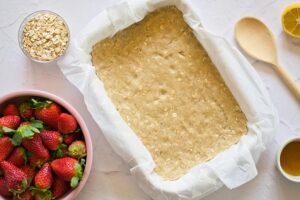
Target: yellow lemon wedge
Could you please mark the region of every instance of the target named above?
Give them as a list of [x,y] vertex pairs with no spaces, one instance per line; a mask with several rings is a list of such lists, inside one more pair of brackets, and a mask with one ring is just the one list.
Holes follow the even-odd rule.
[[283,12],[281,17],[282,23],[283,28],[286,33],[292,36],[300,39],[300,4],[293,4],[289,6],[285,8],[285,9]]

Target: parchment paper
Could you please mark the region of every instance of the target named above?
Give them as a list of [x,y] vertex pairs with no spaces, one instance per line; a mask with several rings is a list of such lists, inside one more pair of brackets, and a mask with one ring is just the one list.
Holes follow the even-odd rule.
[[[235,188],[251,180],[257,175],[256,164],[262,151],[266,148],[268,143],[273,137],[273,132],[278,120],[277,114],[264,87],[262,82],[253,68],[237,49],[233,47],[224,39],[210,33],[203,28],[200,20],[189,1],[183,0],[127,0],[113,6],[100,13],[85,27],[71,46],[68,54],[59,64],[62,71],[69,81],[75,85],[84,95],[86,105],[94,119],[102,130],[104,135],[114,150],[131,168],[131,173],[135,178],[141,188],[154,199],[171,199],[199,199],[216,190],[224,185],[229,188]],[[165,5],[174,5],[183,12],[185,21],[193,30],[196,37],[208,53],[229,88],[238,102],[248,121],[248,133],[241,138],[240,142],[217,156],[208,162],[194,167],[185,175],[174,181],[163,181],[154,171],[155,164],[150,154],[141,141],[121,117],[107,95],[102,82],[96,75],[91,62],[91,53],[93,45],[107,37],[111,37],[117,32],[143,19],[150,12]]]

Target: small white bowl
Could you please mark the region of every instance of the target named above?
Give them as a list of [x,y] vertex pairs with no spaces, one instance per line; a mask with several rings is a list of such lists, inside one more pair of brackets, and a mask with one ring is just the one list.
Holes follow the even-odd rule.
[[294,176],[287,173],[282,169],[280,160],[281,156],[281,154],[283,150],[286,146],[292,142],[297,141],[299,141],[300,143],[300,137],[297,137],[290,139],[283,144],[285,145],[282,145],[282,146],[279,150],[277,154],[277,167],[281,174],[287,179],[293,182],[295,182],[300,183],[300,176]]

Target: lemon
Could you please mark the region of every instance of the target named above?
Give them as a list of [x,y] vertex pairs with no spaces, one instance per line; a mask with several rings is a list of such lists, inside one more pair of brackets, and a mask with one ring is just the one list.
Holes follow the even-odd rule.
[[282,14],[281,18],[282,22],[282,25],[285,32],[290,35],[297,38],[300,38],[300,4],[293,4],[287,7],[286,7]]

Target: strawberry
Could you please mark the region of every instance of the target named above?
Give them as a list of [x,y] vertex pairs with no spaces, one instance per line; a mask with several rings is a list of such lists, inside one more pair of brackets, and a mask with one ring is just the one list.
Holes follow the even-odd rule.
[[58,129],[61,133],[66,134],[71,133],[75,131],[77,127],[77,122],[75,118],[71,115],[66,113],[62,113],[62,115],[61,113],[58,119]]
[[8,155],[12,152],[14,147],[12,143],[10,138],[8,137],[2,137],[4,138],[0,138],[0,161],[1,161],[5,160]]
[[12,104],[9,104],[4,108],[3,113],[4,116],[11,115],[16,115],[18,116],[19,114],[17,106],[15,104],[11,103]]
[[35,169],[31,166],[30,165],[26,165],[19,168],[27,175],[27,179],[31,182],[31,181],[34,177],[36,173]]
[[34,111],[30,103],[26,102],[24,102],[20,104],[18,108],[19,112],[21,116],[22,117],[27,120],[31,119],[34,115]]
[[63,139],[65,144],[69,145],[74,141],[78,139],[79,139],[79,138],[81,134],[80,132],[75,132],[77,133],[73,133],[65,135],[64,134],[64,139]]
[[46,161],[49,160],[50,156],[49,152],[45,147],[42,142],[41,136],[38,134],[34,134],[36,135],[33,135],[32,139],[28,138],[26,138],[22,140],[22,144],[25,148],[26,149],[33,154],[42,159]]
[[7,184],[4,178],[0,178],[0,195],[4,197],[11,197],[13,195],[9,190],[7,186]]
[[28,121],[23,121],[25,122],[21,122],[20,126],[22,126],[30,124],[30,122]]
[[66,181],[71,181],[71,187],[73,188],[77,186],[79,182],[82,177],[82,168],[78,161],[76,159],[69,157],[66,157],[58,159],[52,161],[51,166],[56,175]]
[[15,115],[7,115],[0,118],[0,126],[2,127],[6,127],[12,129],[16,129],[19,125],[21,120],[19,116]]
[[40,135],[45,146],[50,150],[57,150],[59,148],[63,141],[63,139],[60,133],[56,131],[42,130],[44,131],[41,131]]
[[29,125],[31,123],[28,121],[24,121],[20,123],[20,127],[21,126]]
[[33,105],[35,109],[35,114],[36,118],[42,121],[48,126],[56,130],[58,129],[58,119],[61,113],[61,107],[57,104],[49,100],[44,101],[40,101],[36,99],[31,99]]
[[76,141],[74,141],[68,148],[68,155],[75,158],[79,158],[85,156],[86,154],[86,146],[84,141],[80,140]]
[[5,180],[10,191],[11,191],[14,193],[21,193],[26,190],[29,186],[30,185],[26,174],[19,168],[9,162],[5,161],[1,161],[0,164],[1,167],[4,173]]
[[32,167],[37,167],[39,168],[50,159],[50,155],[49,154],[49,158],[41,158],[35,155],[36,154],[32,154],[30,155],[29,156],[29,162]]
[[54,199],[52,197],[52,193],[49,191],[45,191],[47,192],[36,192],[34,195],[34,200],[50,200]]
[[13,199],[14,200],[31,200],[32,199],[32,195],[30,190],[28,188],[26,191],[20,194],[14,196]]
[[64,181],[64,180],[56,176],[54,179],[53,185],[52,186],[53,196],[54,198],[58,198],[62,196],[68,191],[70,187],[68,183],[69,182]]
[[45,163],[37,173],[34,179],[35,185],[38,189],[49,189],[51,186],[53,182],[52,172],[51,171],[51,167],[49,163]]
[[8,158],[7,161],[8,161],[15,165],[19,167],[25,165],[27,161],[27,158],[25,149],[22,147],[19,147],[15,148]]

